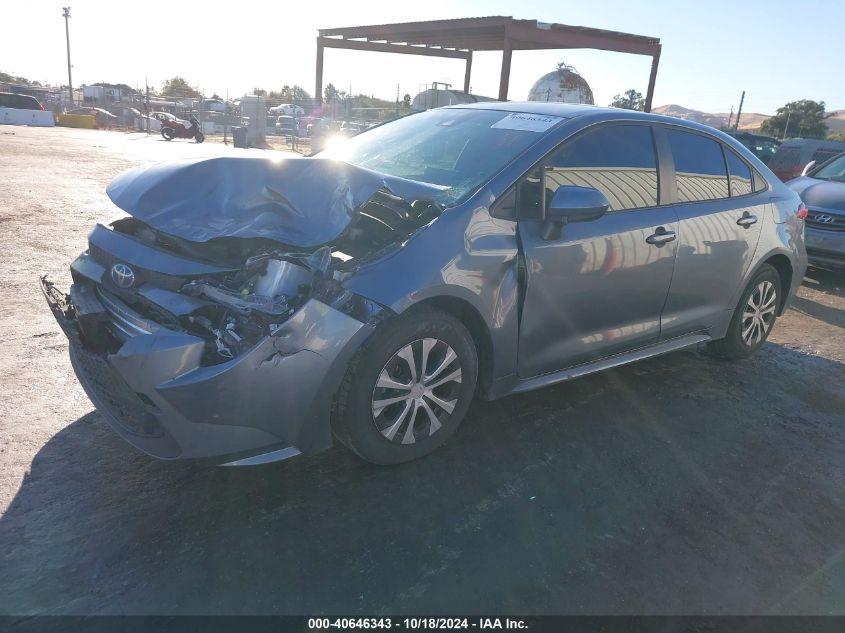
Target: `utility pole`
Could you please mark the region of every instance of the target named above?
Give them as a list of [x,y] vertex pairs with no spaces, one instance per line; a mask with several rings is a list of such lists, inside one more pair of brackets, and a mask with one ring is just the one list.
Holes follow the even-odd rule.
[[791,114],[791,110],[787,110],[787,118],[785,124],[785,126],[781,140],[786,140],[787,136],[788,127]]
[[67,56],[68,78],[69,91],[71,107],[72,109],[74,105],[73,88],[72,80],[71,63],[69,35],[69,25],[68,21],[70,17],[70,11],[71,7],[67,6],[62,9],[66,25],[66,38]]
[[733,118],[733,106],[732,104],[729,117],[726,129],[730,130]]
[[735,124],[734,125],[734,131],[736,132],[739,124],[743,106],[745,94],[745,91],[743,90],[741,95],[741,99],[740,101]]

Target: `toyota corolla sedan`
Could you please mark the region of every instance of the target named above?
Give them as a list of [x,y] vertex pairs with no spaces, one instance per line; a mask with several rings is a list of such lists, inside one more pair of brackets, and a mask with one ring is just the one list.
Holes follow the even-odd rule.
[[845,269],[845,152],[812,169],[805,175],[788,182],[787,186],[799,194],[808,208],[808,216],[806,222],[806,246],[810,263],[836,269]]
[[119,435],[156,458],[212,458],[220,463],[253,464],[319,451],[339,440],[363,458],[379,464],[399,463],[431,453],[454,433],[475,397],[496,399],[704,342],[725,358],[744,358],[762,346],[802,279],[806,264],[802,201],[736,140],[711,128],[666,117],[621,110],[548,103],[484,103],[430,110],[371,129],[311,159],[224,158],[159,165],[122,174],[107,188],[108,196],[127,216],[91,231],[88,249],[71,264],[73,283],[67,294],[42,279],[46,298],[70,342],[71,363],[88,395]]

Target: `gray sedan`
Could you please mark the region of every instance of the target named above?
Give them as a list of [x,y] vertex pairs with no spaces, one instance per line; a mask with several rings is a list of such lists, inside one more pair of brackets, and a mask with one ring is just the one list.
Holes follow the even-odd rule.
[[44,278],[46,300],[70,341],[71,360],[83,387],[117,432],[133,445],[159,458],[210,458],[239,466],[320,451],[338,440],[367,460],[388,465],[428,455],[454,433],[474,398],[496,399],[704,342],[721,357],[742,358],[760,349],[800,283],[805,270],[804,205],[747,149],[728,135],[695,123],[630,111],[550,103],[490,103],[433,109],[365,131],[312,158],[282,160],[250,157],[163,164],[122,174],[107,189],[113,203],[130,215],[91,231],[88,248],[71,266],[73,285],[66,295]]

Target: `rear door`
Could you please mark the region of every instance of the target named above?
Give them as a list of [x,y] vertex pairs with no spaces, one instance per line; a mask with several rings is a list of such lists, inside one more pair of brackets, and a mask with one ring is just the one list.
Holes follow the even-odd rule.
[[672,194],[678,202],[673,206],[679,221],[677,261],[667,302],[662,317],[662,338],[670,338],[688,333],[704,331],[722,322],[734,308],[734,297],[753,258],[769,203],[767,191],[753,191],[752,169],[734,150],[709,135],[662,125],[655,130],[667,150],[665,161],[673,163],[675,175]]
[[[670,284],[676,250],[676,215],[670,207],[659,207],[657,155],[650,125],[613,123],[586,130],[565,143],[518,187],[519,235],[522,245],[526,281],[520,329],[518,371],[523,379],[551,372],[653,343],[660,335],[660,316]],[[544,240],[542,236],[545,203],[562,184],[592,187],[604,193],[611,205],[610,211],[598,220],[567,224],[558,239]]]

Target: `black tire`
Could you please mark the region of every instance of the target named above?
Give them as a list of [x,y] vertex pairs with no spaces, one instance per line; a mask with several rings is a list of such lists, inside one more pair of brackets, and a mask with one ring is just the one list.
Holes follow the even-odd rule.
[[161,136],[167,141],[171,141],[175,136],[175,132],[173,128],[167,127],[161,127]]
[[[469,408],[475,391],[478,372],[478,358],[473,339],[463,324],[452,316],[440,310],[426,308],[412,311],[382,323],[350,363],[336,398],[332,421],[333,432],[339,440],[363,459],[380,465],[397,464],[427,455],[444,443],[455,431]],[[413,384],[411,364],[406,361],[400,363],[396,356],[409,350],[417,366],[422,366],[423,345],[428,348],[428,362],[419,375],[430,375],[430,391],[425,391],[425,379],[421,377],[416,399],[411,390],[379,387],[377,383],[386,375],[397,382]],[[402,402],[387,406],[374,415],[378,403],[394,396],[404,398]],[[403,421],[392,423],[392,417],[398,418],[407,405],[411,407]],[[457,375],[458,379],[452,380],[441,386],[434,386],[444,378]],[[437,405],[435,400],[454,407],[451,412]],[[457,359],[448,362],[450,348]]]
[[[773,328],[782,300],[782,292],[780,276],[774,267],[765,263],[749,282],[741,296],[730,323],[725,338],[709,343],[708,349],[714,356],[729,360],[745,358],[756,352],[766,341]],[[759,332],[760,336],[743,337],[743,333],[751,324],[752,319],[745,319],[746,310],[750,310],[749,300],[755,293],[759,293],[761,284],[770,283],[774,289],[774,299],[768,299],[771,303],[772,311],[762,317],[767,326],[752,330],[752,334]],[[760,299],[758,303],[763,304],[764,300]]]
[[200,132],[196,132],[195,137],[196,143],[203,143],[205,139],[204,133]]

